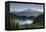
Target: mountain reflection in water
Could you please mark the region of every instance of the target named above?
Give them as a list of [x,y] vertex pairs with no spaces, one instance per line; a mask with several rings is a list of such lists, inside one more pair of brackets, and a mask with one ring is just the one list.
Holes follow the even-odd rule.
[[16,25],[18,23],[20,25],[28,24],[32,24],[33,22],[33,20],[16,20]]

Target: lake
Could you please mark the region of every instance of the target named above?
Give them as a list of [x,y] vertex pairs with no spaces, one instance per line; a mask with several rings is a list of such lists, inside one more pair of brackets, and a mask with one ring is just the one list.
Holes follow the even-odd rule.
[[16,20],[15,24],[16,23],[17,24],[18,23],[20,25],[28,24],[32,24],[33,22],[33,20]]

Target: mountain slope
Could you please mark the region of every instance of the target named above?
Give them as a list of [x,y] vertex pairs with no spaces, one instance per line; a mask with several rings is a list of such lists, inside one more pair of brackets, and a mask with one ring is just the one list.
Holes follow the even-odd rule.
[[15,12],[15,11],[11,13],[18,15],[16,16],[26,16],[27,17],[32,16],[36,17],[41,14],[43,13],[30,9],[27,9],[21,12]]

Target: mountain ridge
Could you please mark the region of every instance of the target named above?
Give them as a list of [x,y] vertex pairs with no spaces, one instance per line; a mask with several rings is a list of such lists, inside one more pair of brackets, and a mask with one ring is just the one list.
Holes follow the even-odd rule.
[[27,16],[27,17],[31,16],[35,16],[35,17],[43,13],[30,9],[27,9],[21,12],[15,12],[15,11],[11,13],[18,15],[16,16]]

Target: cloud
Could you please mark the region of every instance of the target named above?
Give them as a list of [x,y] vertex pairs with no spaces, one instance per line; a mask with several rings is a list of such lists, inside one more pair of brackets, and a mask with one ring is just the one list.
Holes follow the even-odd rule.
[[30,9],[40,12],[44,13],[43,12],[43,9],[33,8]]
[[43,12],[43,5],[39,5],[33,4],[26,4],[14,3],[10,3],[10,12],[22,12],[26,10],[27,9],[32,9],[34,11]]

